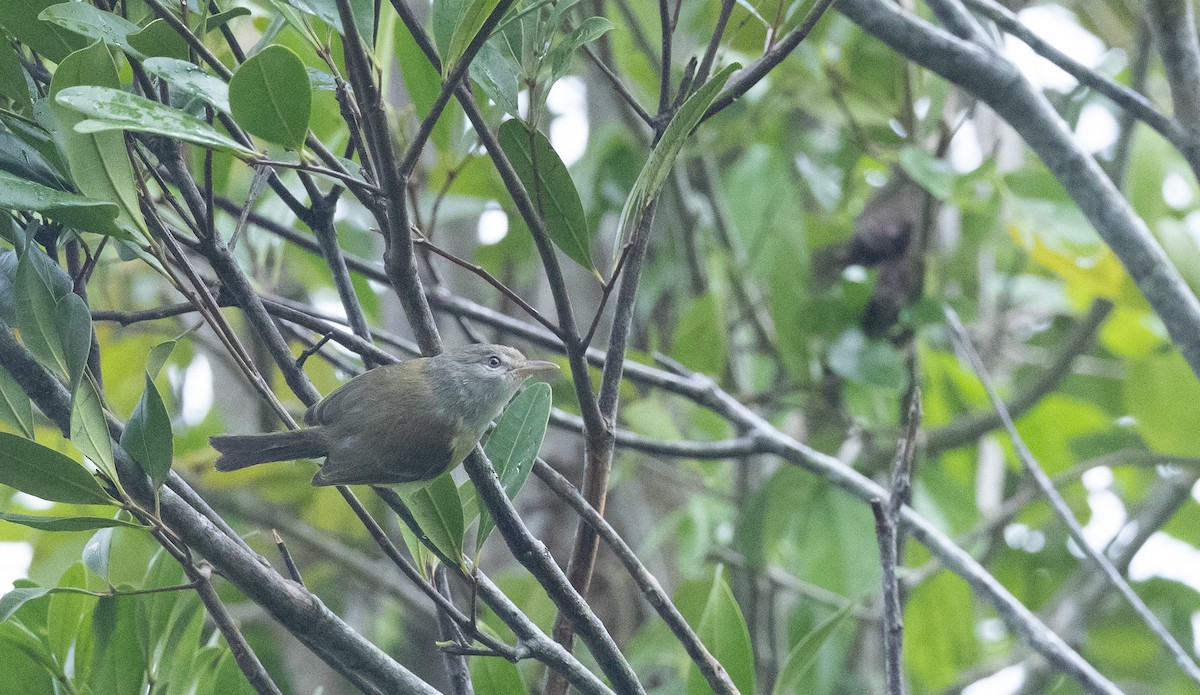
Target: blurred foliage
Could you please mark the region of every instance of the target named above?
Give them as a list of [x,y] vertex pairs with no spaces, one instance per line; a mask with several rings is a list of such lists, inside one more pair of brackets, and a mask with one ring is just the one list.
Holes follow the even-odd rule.
[[[1113,305],[1070,369],[1017,420],[1022,434],[1082,522],[1106,528],[1140,513],[1167,479],[1194,481],[1200,470],[1200,386],[1131,280],[1051,174],[974,103],[833,13],[750,93],[659,150],[582,50],[595,51],[647,109],[658,99],[658,14],[653,2],[610,2],[519,2],[468,72],[485,117],[545,214],[585,330],[620,251],[630,200],[662,188],[634,315],[631,361],[650,363],[656,351],[712,378],[788,433],[884,482],[909,388],[908,353],[915,354],[927,434],[990,411],[980,380],[952,351],[940,309],[947,302],[963,315],[1006,397],[1028,393],[1096,301]],[[34,561],[0,606],[0,693],[253,693],[193,591],[123,594],[184,583],[182,568],[105,496],[88,472],[112,470],[103,405],[127,426],[124,445],[157,485],[171,469],[188,478],[264,557],[278,558],[266,528],[283,529],[310,589],[373,641],[433,683],[442,683],[429,608],[398,599],[386,584],[327,555],[306,533],[373,560],[371,540],[335,491],[310,487],[311,465],[285,464],[215,475],[208,435],[278,427],[195,312],[130,323],[86,320],[86,311],[130,313],[186,302],[158,265],[139,198],[177,227],[183,220],[130,146],[166,136],[187,142],[187,164],[200,181],[210,166],[218,234],[231,238],[241,205],[316,246],[311,233],[270,189],[249,200],[260,154],[298,166],[315,162],[311,142],[343,154],[351,140],[334,90],[345,73],[333,1],[188,2],[191,32],[234,76],[229,86],[210,67],[185,65],[189,52],[142,0],[80,3],[0,0],[0,317],[75,395],[76,426],[64,437],[0,369],[0,442],[21,441],[0,453],[0,542],[30,544]],[[818,478],[763,455],[732,462],[666,458],[619,448],[608,512],[745,693],[881,693],[878,559],[870,510]],[[1022,603],[1047,616],[1072,606],[1086,614],[1067,636],[1100,671],[1136,692],[1196,692],[1126,605],[1110,597],[1073,606],[1092,573],[1044,503],[1036,501],[1007,439],[990,432],[920,454],[913,506],[976,556]],[[427,238],[482,267],[551,317],[541,262],[515,204],[453,99],[434,128],[411,191],[415,224]],[[941,693],[1024,660],[1028,652],[968,586],[908,542],[904,664],[913,694]],[[1124,172],[1115,139],[1096,152],[1192,287],[1200,288],[1200,189],[1180,155],[1142,127],[1132,132]],[[659,695],[707,692],[681,647],[604,552],[591,596],[649,690]],[[387,2],[376,22],[368,2],[352,2],[359,31],[373,32],[392,134],[401,152],[438,95],[442,80]],[[250,223],[233,253],[262,296],[327,314],[342,313],[329,268],[320,255]],[[705,442],[736,436],[728,422],[690,400],[630,382],[622,387],[618,426],[648,438]],[[1155,536],[1187,553],[1190,571],[1134,584],[1183,644],[1194,644],[1200,528],[1192,499]],[[218,581],[254,648],[285,692],[350,692],[348,683],[314,669],[245,596]],[[752,61],[805,16],[812,1],[738,0],[713,69]],[[1042,3],[1107,47],[1100,69],[1127,83],[1137,21],[1126,3]],[[565,557],[577,519],[533,491],[519,493],[543,429],[508,430],[496,434],[522,439],[505,484],[557,556]],[[493,2],[438,0],[422,7],[447,71],[460,58]],[[549,631],[554,606],[493,539],[480,562],[536,624]],[[678,87],[687,57],[703,55],[721,0],[681,3],[670,75]],[[346,255],[379,265],[382,245],[368,211],[347,193],[335,212],[337,238]],[[476,692],[505,694],[540,686],[540,665],[471,657]],[[519,319],[529,318],[478,278],[433,258],[446,290]],[[372,326],[403,333],[390,288],[356,273],[354,287]],[[358,356],[333,346],[304,366],[324,394],[362,366]],[[1085,88],[1047,93],[1074,129],[1091,113],[1115,119],[1114,106]],[[303,410],[237,311],[226,311],[287,409]],[[576,470],[581,446],[550,436],[540,455],[564,470]],[[554,407],[577,414],[579,400],[567,375],[554,383]],[[868,263],[846,254],[882,239],[897,246]],[[302,201],[310,195],[291,168],[276,168],[284,187]],[[1155,103],[1170,101],[1157,65],[1144,88]],[[461,549],[464,518],[445,524],[445,548]],[[288,334],[297,355],[321,335],[299,327]],[[429,514],[441,515],[455,493],[448,477]],[[468,527],[477,512],[469,483],[459,491]],[[262,140],[235,142],[222,115]],[[863,319],[883,303],[896,309],[881,326]],[[485,628],[514,639],[496,617],[481,608]],[[476,325],[488,338],[519,343],[494,326]],[[134,98],[150,79],[162,100]],[[1061,676],[1042,691],[1078,691]],[[225,33],[252,57],[240,66]],[[316,175],[322,193],[335,181]]]

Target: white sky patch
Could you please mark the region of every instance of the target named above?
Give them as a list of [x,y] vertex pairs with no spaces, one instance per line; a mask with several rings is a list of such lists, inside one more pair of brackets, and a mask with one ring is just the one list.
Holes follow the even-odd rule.
[[1106,150],[1115,144],[1119,134],[1119,125],[1110,110],[1099,103],[1092,102],[1085,105],[1082,110],[1075,130],[1076,142],[1087,152],[1093,154]]
[[1023,667],[1019,665],[1007,667],[964,688],[962,692],[963,695],[1007,695],[1017,692],[1025,680],[1025,672]]
[[1090,492],[1087,499],[1092,513],[1088,522],[1083,528],[1083,537],[1092,548],[1102,549],[1115,537],[1125,523],[1127,516],[1125,508],[1119,497],[1110,490],[1106,489]]
[[973,120],[967,120],[959,127],[950,144],[949,155],[949,160],[953,170],[959,173],[965,173],[975,170],[983,163],[984,155]]
[[[1095,67],[1100,61],[1106,50],[1103,42],[1080,26],[1073,13],[1063,7],[1046,5],[1028,8],[1018,13],[1019,20],[1034,33],[1067,55],[1088,67]],[[1006,35],[1004,45],[1004,53],[1033,85],[1040,89],[1052,89],[1063,92],[1073,89],[1077,83],[1075,79],[1049,61],[1039,56],[1023,42]]]
[[566,166],[570,166],[583,156],[587,146],[589,127],[587,112],[586,89],[584,83],[577,78],[568,76],[557,81],[551,88],[547,98],[547,108],[556,117],[550,122],[549,137],[552,145]]
[[213,373],[208,359],[202,354],[198,354],[188,367],[184,376],[182,392],[182,418],[187,425],[193,426],[202,422],[207,415],[213,403]]
[[1200,551],[1192,545],[1161,532],[1157,532],[1150,537],[1139,552],[1134,556],[1129,569],[1129,577],[1134,581],[1144,581],[1153,577],[1159,577],[1180,582],[1200,592]]
[[313,306],[318,312],[343,319],[348,318],[345,309],[336,290],[331,288],[321,288],[313,292],[311,298]]
[[7,593],[14,588],[13,584],[15,580],[27,577],[33,556],[32,546],[26,542],[0,542],[0,595]]
[[509,226],[508,217],[496,201],[489,201],[479,219],[477,227],[477,235],[480,245],[493,245],[504,239],[508,232]]
[[22,492],[18,492],[13,496],[13,501],[17,504],[29,510],[37,510],[42,511],[50,509],[54,506],[54,502],[48,501]]
[[1183,210],[1189,208],[1193,203],[1195,198],[1192,186],[1183,176],[1176,172],[1170,172],[1164,177],[1162,185],[1162,196],[1167,205],[1176,210]]

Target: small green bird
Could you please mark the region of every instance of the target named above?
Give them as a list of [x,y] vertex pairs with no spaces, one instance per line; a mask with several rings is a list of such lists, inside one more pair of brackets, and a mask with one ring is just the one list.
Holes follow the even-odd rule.
[[218,471],[232,471],[267,462],[326,457],[325,463],[312,479],[313,485],[388,485],[433,479],[461,463],[480,440],[489,425],[529,376],[559,369],[553,362],[530,360],[513,347],[479,343],[431,356],[375,368],[351,379],[310,408],[304,415],[305,428],[261,434],[214,436],[209,441],[221,455],[214,464]]

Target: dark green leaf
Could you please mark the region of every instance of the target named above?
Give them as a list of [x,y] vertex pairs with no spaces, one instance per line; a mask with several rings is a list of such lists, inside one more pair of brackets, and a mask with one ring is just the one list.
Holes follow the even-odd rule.
[[464,15],[471,0],[434,0],[431,7],[431,33],[440,57],[445,64],[451,41],[457,26]]
[[409,507],[422,530],[434,545],[449,558],[457,559],[462,557],[465,524],[462,513],[462,503],[459,497],[458,490],[450,474],[446,473],[428,483],[398,488],[405,503]]
[[487,656],[471,656],[469,663],[469,669],[473,688],[476,695],[510,695],[528,691],[522,682],[516,665],[504,659]]
[[[395,36],[396,58],[399,64],[404,85],[419,118],[428,114],[441,89],[441,77],[426,58],[409,31],[402,22],[396,19]],[[454,119],[451,115],[457,113],[451,106],[447,106],[435,126],[430,139],[439,150],[447,150],[456,134],[453,130]],[[432,8],[436,19],[439,10],[440,2]]]
[[55,189],[5,173],[0,171],[0,208],[41,213],[52,220],[81,230],[131,239],[115,222],[119,213],[119,207],[112,203],[94,199]]
[[156,378],[176,346],[177,340],[170,340],[156,344],[149,352],[146,362],[145,369],[147,374],[152,378]]
[[117,130],[151,133],[220,150],[225,150],[244,157],[261,157],[260,153],[243,146],[203,121],[180,110],[123,91],[102,87],[72,87],[59,92],[56,102],[91,117],[75,125],[75,132],[89,133]]
[[485,43],[469,67],[470,77],[502,111],[517,118],[520,116],[518,102],[520,66],[508,58],[497,46],[495,40]]
[[38,18],[39,13],[44,9],[55,4],[55,0],[0,0],[0,24],[20,41],[44,57],[56,63],[62,61],[69,53],[82,48],[90,43],[85,37]]
[[230,82],[229,97],[232,114],[236,121],[249,132],[268,141],[280,144],[290,149],[302,147],[307,134],[312,103],[312,90],[307,71],[300,59],[291,49],[281,45],[271,45],[251,57],[238,68]]
[[23,343],[45,364],[58,370],[73,389],[82,377],[92,339],[90,315],[84,301],[72,292],[72,280],[36,244],[27,243],[20,257],[15,276],[17,326],[20,330]]
[[[107,88],[116,90],[120,85],[119,76],[112,56],[104,44],[98,42],[69,56],[60,63],[51,81],[48,102],[57,127],[56,136],[66,157],[74,183],[80,192],[94,199],[107,201],[118,205],[117,225],[130,232],[140,232],[145,236],[145,224],[138,202],[133,171],[121,133],[79,133],[74,128],[84,118],[76,112],[59,104],[55,99],[64,90],[75,87]],[[134,237],[127,234],[121,237],[131,241]]]
[[93,378],[88,370],[76,390],[73,398],[70,428],[70,437],[73,444],[113,480],[117,480],[112,444],[99,391]]
[[596,40],[615,27],[612,22],[602,17],[588,17],[552,49],[550,56],[551,67],[551,83],[555,82],[566,74],[570,68],[571,60],[574,54],[583,46]]
[[27,108],[32,105],[30,87],[24,69],[8,36],[0,32],[0,96],[7,97],[18,105]]
[[467,0],[463,5],[463,12],[459,16],[445,53],[443,57],[443,74],[447,75],[457,62],[462,59],[468,46],[480,31],[488,18],[498,5],[500,0]]
[[145,528],[139,524],[125,520],[95,517],[36,516],[8,513],[0,511],[0,521],[6,521],[45,531],[82,531],[121,526]]
[[[545,435],[552,401],[551,386],[540,381],[528,387],[509,404],[498,421],[485,446],[485,451],[495,467],[501,483],[510,499],[514,498],[526,480],[531,471]],[[477,548],[481,547],[495,525],[494,520],[488,510],[480,504],[480,518],[476,539]]]
[[640,222],[648,203],[655,198],[666,180],[685,142],[699,123],[733,72],[741,67],[736,63],[727,66],[718,72],[686,100],[673,117],[643,167],[622,211],[620,232],[617,236],[618,247],[629,239]]
[[242,16],[249,16],[251,13],[250,9],[245,7],[234,7],[234,8],[209,16],[205,22],[205,33],[211,32],[219,28],[233,19]]
[[172,445],[173,438],[170,418],[163,401],[151,377],[148,373],[145,377],[145,390],[127,423],[121,438],[121,445],[140,466],[150,478],[152,485],[156,488],[162,485],[170,472],[173,454]]
[[0,366],[0,420],[15,428],[28,438],[34,438],[34,425],[32,407],[30,398],[10,374]]
[[138,602],[117,598],[101,598],[93,613],[93,632],[95,640],[95,648],[89,684],[93,693],[138,693],[142,691],[146,669],[146,657],[141,648],[137,636],[136,606]]
[[[51,592],[47,613],[47,631],[51,649],[60,663],[67,663],[68,656],[74,651],[76,677],[84,677],[91,662],[92,647],[90,619],[98,597],[70,591],[56,590]],[[85,566],[80,561],[71,565],[58,580],[56,589],[80,589],[86,591],[104,589],[89,574]]]
[[787,656],[776,680],[772,695],[802,695],[810,691],[798,689],[802,680],[812,667],[821,648],[828,640],[834,631],[852,611],[852,606],[847,606],[812,630],[799,641]]
[[42,499],[59,502],[83,504],[109,504],[113,503],[94,478],[80,464],[53,450],[16,435],[0,432],[0,483]]
[[586,217],[577,191],[566,167],[546,137],[536,130],[531,130],[522,122],[514,119],[502,123],[498,131],[499,142],[531,197],[545,224],[546,230],[554,243],[576,262],[595,272],[590,259],[590,233]]

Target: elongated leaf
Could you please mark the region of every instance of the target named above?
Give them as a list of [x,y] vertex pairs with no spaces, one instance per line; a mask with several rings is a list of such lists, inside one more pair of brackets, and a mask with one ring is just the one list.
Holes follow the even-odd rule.
[[20,431],[26,438],[34,438],[34,425],[31,401],[29,397],[6,370],[0,367],[0,420]]
[[20,587],[12,590],[0,598],[0,622],[8,620],[24,604],[47,594],[51,591],[51,587]]
[[0,521],[5,521],[45,531],[84,531],[119,526],[146,528],[139,524],[125,520],[97,517],[36,516],[0,512]]
[[18,105],[28,108],[32,105],[30,87],[26,77],[24,69],[8,36],[0,31],[0,96],[8,97]]
[[[66,590],[52,591],[47,610],[47,631],[51,650],[60,663],[67,663],[68,656],[74,651],[76,677],[86,677],[87,665],[91,664],[91,613],[97,601],[97,597]],[[82,562],[76,562],[69,567],[58,580],[56,589],[100,590],[104,588],[90,576]]]
[[280,44],[267,47],[244,62],[237,70],[229,84],[229,101],[234,119],[249,132],[268,141],[280,144],[290,149],[296,149],[303,145],[308,129],[312,100],[312,90],[307,71],[299,57],[290,49]]
[[22,341],[43,363],[55,369],[68,380],[73,389],[82,377],[92,339],[90,315],[84,301],[73,293],[71,279],[33,243],[27,243],[20,257],[15,277],[17,324],[21,331]]
[[[397,19],[395,30],[396,59],[401,67],[401,74],[405,88],[419,117],[424,117],[430,110],[440,91],[441,85],[441,78],[438,72],[426,59],[409,30]],[[435,125],[430,139],[439,150],[443,151],[449,148],[456,134],[453,127],[456,117],[462,112],[451,104],[446,107]],[[435,4],[432,10],[436,15],[440,4]]]
[[471,656],[469,664],[469,669],[473,688],[476,695],[510,695],[516,693],[526,692],[516,665],[506,660],[487,656]]
[[420,527],[435,546],[450,558],[461,558],[463,554],[463,537],[465,530],[465,524],[462,513],[462,505],[457,488],[450,474],[445,473],[432,481],[413,488],[398,488],[401,496],[412,512]]
[[498,131],[499,142],[539,211],[552,241],[571,258],[590,270],[595,271],[590,259],[590,231],[580,198],[567,169],[546,137],[536,130],[531,130],[523,123],[514,119],[502,123]]
[[56,4],[56,0],[0,0],[0,26],[4,27],[20,41],[53,62],[59,62],[70,53],[83,47],[90,43],[85,37],[38,18],[39,12],[50,6]]
[[167,57],[155,57],[145,61],[144,66],[147,70],[170,83],[174,87],[189,95],[203,100],[224,113],[231,113],[229,101],[229,86],[222,80],[190,62]]
[[89,684],[93,693],[138,693],[142,690],[146,675],[146,656],[138,641],[136,611],[138,602],[111,597],[106,597],[99,600],[93,614],[93,633],[95,641],[95,648]]
[[[495,467],[501,483],[510,499],[514,498],[527,479],[545,435],[552,401],[551,387],[545,383],[539,382],[528,387],[511,402],[498,421],[485,446],[485,451]],[[480,505],[480,518],[476,539],[477,548],[481,547],[495,525],[494,520],[486,507]]]
[[462,59],[466,50],[471,42],[481,30],[485,22],[498,5],[500,0],[468,0],[463,12],[459,17],[452,35],[443,60],[443,73],[447,76],[457,62]]
[[93,476],[78,463],[55,451],[17,435],[0,432],[0,483],[42,499],[58,502],[82,504],[114,504]]
[[[697,632],[702,641],[718,661],[723,665],[740,692],[754,693],[754,671],[753,652],[747,626],[735,598],[724,577],[724,568],[719,566],[713,577],[708,596]],[[711,688],[694,664],[689,667],[687,682],[687,695],[705,695],[711,692]]]
[[551,84],[566,74],[570,67],[572,57],[581,47],[596,40],[615,27],[612,22],[602,17],[589,17],[555,46],[550,55],[551,69]]
[[[66,157],[73,181],[78,190],[89,197],[114,203],[118,206],[117,225],[145,237],[145,225],[138,202],[133,171],[121,133],[82,134],[73,129],[84,118],[78,113],[57,103],[54,98],[65,89],[82,86],[118,88],[120,83],[116,66],[108,48],[99,42],[68,56],[60,63],[51,81],[49,106],[57,126],[56,136]],[[133,236],[125,235],[126,240],[133,240]]]
[[134,238],[119,227],[116,223],[120,208],[115,204],[55,189],[0,171],[0,208],[41,213],[52,220],[77,229],[130,240]]
[[146,362],[146,372],[152,379],[157,377],[162,367],[169,358],[178,340],[169,340],[159,343],[150,349]]
[[46,8],[37,15],[40,19],[96,41],[101,41],[118,47],[140,59],[143,55],[127,42],[129,35],[140,30],[137,25],[115,14],[101,10],[86,3],[74,2],[64,2]]
[[233,153],[245,157],[261,157],[260,153],[245,147],[215,129],[204,121],[180,110],[119,90],[101,87],[71,87],[57,94],[56,102],[91,117],[75,125],[75,132],[90,133],[111,130],[125,130],[155,134]]
[[171,420],[161,397],[150,375],[145,375],[145,390],[127,423],[120,443],[150,478],[153,486],[157,488],[165,481],[170,471],[173,454]]
[[520,117],[518,100],[520,67],[499,48],[496,40],[486,42],[470,65],[469,72],[471,78],[484,92],[492,100],[506,113],[516,118]]
[[115,469],[115,461],[102,403],[97,385],[89,372],[85,375],[75,393],[72,403],[71,425],[70,430],[72,443],[114,481],[118,480]]
[[799,689],[802,680],[814,664],[819,650],[828,640],[836,629],[852,611],[852,606],[847,606],[812,630],[799,641],[787,656],[772,691],[772,695],[802,695],[809,691]]
[[251,14],[250,9],[245,7],[235,7],[228,10],[209,16],[205,22],[205,33],[211,32],[219,28],[233,19],[242,16],[247,16]]
[[618,248],[633,234],[641,219],[648,202],[655,198],[666,180],[683,146],[733,72],[741,67],[737,64],[732,64],[722,69],[688,98],[674,115],[644,166],[622,212],[621,231],[617,236]]
[[955,175],[951,166],[947,160],[937,158],[933,153],[916,146],[911,146],[903,149],[900,154],[899,161],[905,172],[917,183],[929,193],[940,200],[947,200],[954,192]]

